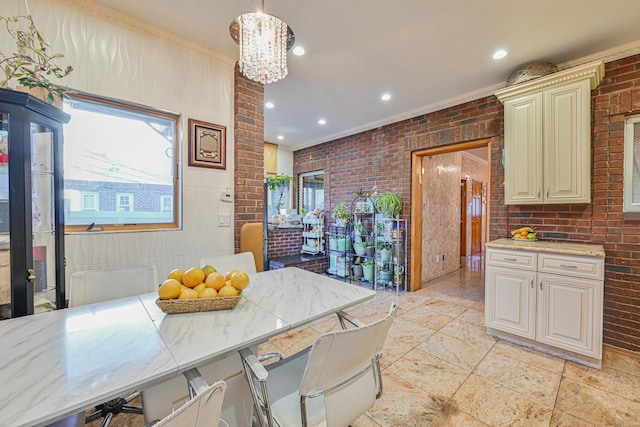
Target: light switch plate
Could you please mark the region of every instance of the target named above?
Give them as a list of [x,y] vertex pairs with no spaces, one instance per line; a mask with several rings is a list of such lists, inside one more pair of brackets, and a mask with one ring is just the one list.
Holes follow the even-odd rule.
[[218,216],[218,226],[221,227],[230,227],[230,214],[228,213],[219,213]]

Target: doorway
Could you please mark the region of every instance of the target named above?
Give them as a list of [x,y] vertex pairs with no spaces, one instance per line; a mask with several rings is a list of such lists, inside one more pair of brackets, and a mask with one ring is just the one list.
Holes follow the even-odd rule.
[[472,182],[471,222],[471,255],[481,252],[482,246],[482,204],[483,182],[474,180]]
[[461,179],[460,191],[461,189],[460,198],[460,258],[466,257],[467,253],[466,248],[467,235],[466,231],[467,227],[467,208],[466,210],[467,202],[467,179]]
[[[480,174],[471,173],[467,176],[460,172],[461,168],[440,165],[437,160],[439,155],[444,154],[473,151],[481,148],[488,160],[481,165],[483,179],[476,179],[476,209],[481,219],[476,231],[475,246],[476,250],[481,251],[484,243],[483,239],[488,235],[487,226],[483,226],[482,216],[488,219],[489,213],[484,200],[488,200],[490,188],[484,184],[490,182],[490,173],[489,148],[491,139],[487,138],[448,146],[428,149],[412,153],[411,244],[411,273],[410,290],[414,291],[420,289],[423,281],[427,281],[433,278],[434,270],[442,270],[445,263],[449,264],[449,256],[443,257],[445,252],[441,250],[432,255],[434,243],[446,241],[449,246],[446,251],[456,258],[455,268],[459,268],[458,256],[462,254],[461,222],[466,218],[467,223],[464,250],[466,256],[470,256],[473,233],[471,221],[473,216],[473,177]],[[446,238],[433,238],[433,234],[444,227],[434,225],[441,223],[440,211],[435,204],[440,201],[430,199],[429,189],[437,187],[438,183],[434,182],[438,174],[443,175],[453,173],[460,175],[455,183],[448,179],[449,185],[460,186],[458,190],[451,188],[441,190],[449,193],[449,199],[444,203],[454,206],[459,215],[451,218],[453,212],[447,208],[448,215],[454,222],[446,228],[460,235],[453,237],[450,232]],[[462,203],[464,179],[466,183],[466,202]],[[452,156],[442,156],[442,158],[450,160]],[[459,157],[464,157],[467,153],[459,153]],[[451,200],[452,191],[456,200]],[[453,253],[451,246],[455,249]]]

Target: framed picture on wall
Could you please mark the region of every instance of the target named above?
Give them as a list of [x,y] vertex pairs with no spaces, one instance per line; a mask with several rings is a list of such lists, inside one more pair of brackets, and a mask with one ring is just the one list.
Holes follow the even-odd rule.
[[189,119],[189,160],[188,165],[193,166],[226,170],[226,127],[192,119]]

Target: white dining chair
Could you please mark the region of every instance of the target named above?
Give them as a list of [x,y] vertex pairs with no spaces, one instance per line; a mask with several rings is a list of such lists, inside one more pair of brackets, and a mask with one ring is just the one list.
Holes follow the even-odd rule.
[[226,386],[225,381],[219,381],[209,386],[199,373],[197,369],[192,369],[184,373],[189,387],[190,397],[184,404],[161,420],[155,420],[147,424],[146,427],[217,427],[219,423]]
[[[138,295],[156,291],[159,287],[158,270],[155,265],[109,270],[96,270],[76,271],[71,276],[69,286],[69,307],[74,307]],[[142,406],[130,404],[133,400],[140,396],[139,391],[129,395],[106,402],[96,407],[94,411],[86,416],[85,421],[90,422],[103,417],[101,427],[105,427],[109,425],[114,416],[121,412],[126,413],[143,414]]]
[[396,310],[395,302],[385,317],[368,325],[363,324],[343,313],[339,314],[341,322],[348,321],[358,327],[324,334],[318,337],[310,348],[274,363],[264,366],[249,348],[240,350],[245,375],[253,397],[257,420],[261,426],[302,427],[312,426],[343,427],[348,425],[373,406],[382,393],[382,377],[379,362],[382,355],[382,349]]
[[211,255],[205,256],[200,259],[200,265],[204,265],[208,264],[213,266],[218,271],[223,274],[232,269],[237,269],[245,272],[249,274],[257,272],[254,256],[252,252],[244,252],[240,253],[227,255]]

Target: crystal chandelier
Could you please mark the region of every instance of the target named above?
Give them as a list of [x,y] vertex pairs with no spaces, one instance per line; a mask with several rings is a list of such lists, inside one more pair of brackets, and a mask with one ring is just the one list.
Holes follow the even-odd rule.
[[275,82],[285,77],[288,73],[286,56],[287,50],[291,48],[296,40],[293,32],[284,21],[274,16],[264,13],[264,0],[262,4],[262,11],[242,14],[231,22],[229,30],[232,38],[239,44],[240,50],[238,63],[240,71],[244,76],[254,81],[266,84]]

